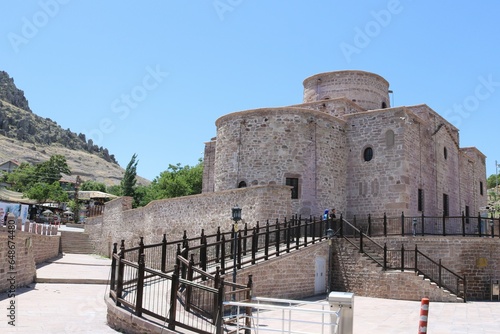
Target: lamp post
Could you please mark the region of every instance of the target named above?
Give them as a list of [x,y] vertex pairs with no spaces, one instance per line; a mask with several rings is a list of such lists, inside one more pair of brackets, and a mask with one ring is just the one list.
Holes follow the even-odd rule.
[[234,221],[233,226],[233,283],[236,283],[237,259],[236,261],[237,255],[237,239],[238,223],[241,219],[241,213],[242,209],[237,205],[236,206],[232,208],[232,220]]
[[331,278],[332,274],[331,261],[331,250],[332,244],[333,230],[330,228],[328,228],[326,232],[328,239],[328,246],[329,244],[328,251],[328,281],[327,294],[329,294],[331,286]]

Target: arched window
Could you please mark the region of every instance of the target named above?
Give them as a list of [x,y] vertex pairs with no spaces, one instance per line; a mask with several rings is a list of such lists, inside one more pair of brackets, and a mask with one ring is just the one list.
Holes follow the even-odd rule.
[[385,134],[386,144],[386,145],[388,148],[394,146],[394,142],[395,136],[394,131],[390,130],[387,130]]
[[240,181],[238,185],[238,188],[243,188],[247,186],[246,182],[244,181]]
[[382,104],[381,108],[382,106],[382,110],[383,109],[387,108],[387,105],[385,101],[383,101]]
[[372,160],[373,156],[373,149],[370,147],[366,147],[363,153],[364,162],[365,161],[367,162]]

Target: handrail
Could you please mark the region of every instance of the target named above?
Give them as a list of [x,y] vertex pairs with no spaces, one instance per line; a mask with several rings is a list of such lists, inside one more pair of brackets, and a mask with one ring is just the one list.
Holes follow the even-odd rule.
[[[345,224],[349,231],[354,231],[354,234],[346,233],[342,233],[341,237],[352,245],[368,258],[382,266],[383,270],[392,269],[399,269],[403,271],[406,269],[415,271],[416,273],[423,274],[432,281],[436,283],[439,287],[443,287],[457,296],[462,298],[466,303],[466,282],[465,277],[459,275],[441,264],[441,259],[438,263],[425,254],[420,251],[415,246],[414,261],[414,267],[406,266],[404,258],[405,250],[403,244],[401,250],[387,250],[386,244],[383,246],[379,244],[360,229],[341,217],[341,226],[340,231],[345,231],[346,229],[343,225]],[[388,263],[387,258],[387,252],[393,252],[396,254],[401,254],[401,267],[397,268]],[[425,267],[419,266],[418,255],[422,256],[430,262],[433,266],[433,270],[428,270],[424,273]],[[450,275],[456,279],[456,286],[453,286],[449,283],[443,281],[443,270],[445,275]],[[374,256],[366,251],[366,241],[369,241],[371,246],[375,247],[371,250],[382,259],[382,262]],[[359,243],[355,242],[350,238],[359,239]],[[437,272],[437,275],[432,273]]]

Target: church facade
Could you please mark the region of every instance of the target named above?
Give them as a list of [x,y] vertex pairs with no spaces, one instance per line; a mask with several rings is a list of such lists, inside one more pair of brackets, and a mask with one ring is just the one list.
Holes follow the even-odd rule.
[[293,214],[321,216],[324,209],[335,209],[347,216],[369,214],[380,217],[385,213],[389,216],[401,215],[456,216],[463,214],[476,216],[481,207],[487,206],[485,155],[474,147],[460,148],[458,129],[425,104],[394,107],[390,105],[389,83],[379,75],[367,72],[350,70],[322,73],[306,78],[303,83],[304,91],[302,104],[273,108],[262,108],[231,113],[216,119],[217,136],[205,144],[203,187],[203,193],[217,192],[237,188],[271,185],[287,185],[290,189],[290,202],[283,205],[291,207]]

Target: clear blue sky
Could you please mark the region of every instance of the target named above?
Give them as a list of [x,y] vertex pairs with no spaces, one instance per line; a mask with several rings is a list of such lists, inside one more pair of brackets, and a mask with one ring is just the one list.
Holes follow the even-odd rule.
[[333,1],[208,0],[188,1],[47,0],[27,1],[1,1],[0,6],[0,69],[8,72],[25,94],[33,111],[40,116],[51,118],[65,129],[84,134],[112,153],[124,168],[134,153],[138,154],[138,174],[149,179],[155,178],[171,164],[194,165],[203,157],[204,143],[216,135],[215,121],[218,117],[235,111],[300,103],[302,99],[302,82],[306,77],[322,72],[349,69],[365,70],[379,74],[390,82],[395,106],[425,103],[459,127],[462,147],[475,146],[487,156],[487,175],[495,173],[495,160],[500,160],[497,145],[500,99],[500,2],[492,0],[476,1]]

